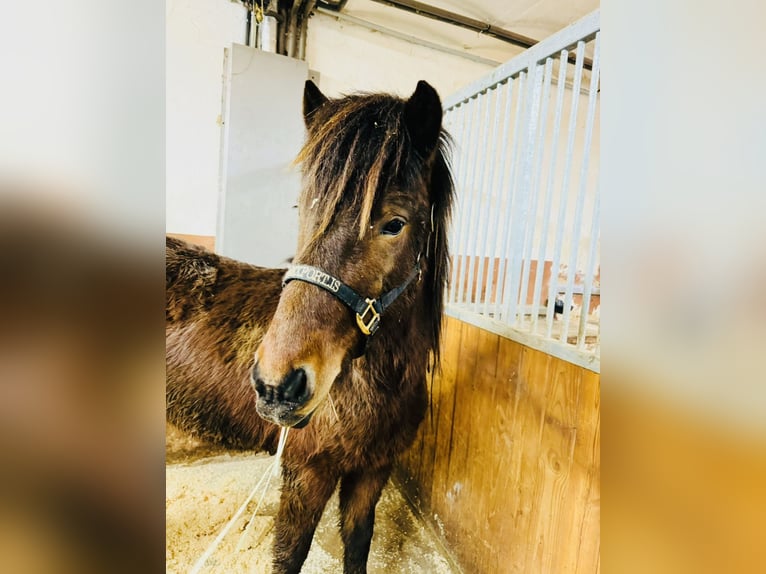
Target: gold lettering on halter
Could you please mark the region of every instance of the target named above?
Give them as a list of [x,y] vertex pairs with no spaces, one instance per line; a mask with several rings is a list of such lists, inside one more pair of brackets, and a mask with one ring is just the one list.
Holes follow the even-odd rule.
[[331,291],[336,292],[339,290],[341,283],[339,280],[317,269],[309,267],[300,267],[295,270],[295,275],[313,282],[319,283]]

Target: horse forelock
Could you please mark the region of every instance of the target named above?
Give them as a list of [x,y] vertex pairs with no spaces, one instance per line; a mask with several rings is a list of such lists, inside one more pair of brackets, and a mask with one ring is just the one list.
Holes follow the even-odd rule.
[[346,209],[356,211],[359,237],[363,236],[370,223],[374,209],[387,189],[413,189],[419,185],[418,179],[427,175],[430,167],[430,180],[425,182],[430,196],[428,200],[433,207],[433,227],[430,237],[428,270],[423,278],[432,294],[425,312],[430,325],[428,346],[438,360],[443,306],[443,294],[449,274],[449,258],[447,235],[454,193],[448,158],[451,139],[442,131],[433,159],[420,157],[411,144],[404,121],[405,100],[395,96],[376,94],[357,94],[329,101],[312,115],[307,139],[295,162],[302,164],[304,182],[302,192],[316,219],[312,240],[317,239],[327,231],[339,211]]
[[395,96],[358,94],[331,101],[319,109],[312,119],[307,139],[296,161],[303,166],[304,184],[303,191],[310,199],[316,220],[315,237],[324,234],[341,208],[353,210],[357,215],[357,229],[360,239],[364,235],[383,190],[391,188],[394,182],[409,188],[422,171],[417,159],[411,154],[408,135],[403,125],[404,100]]

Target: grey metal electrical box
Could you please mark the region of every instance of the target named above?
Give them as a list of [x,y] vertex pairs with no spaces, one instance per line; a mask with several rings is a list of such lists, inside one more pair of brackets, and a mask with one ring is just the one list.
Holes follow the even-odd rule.
[[300,174],[293,162],[303,143],[305,135],[302,113],[302,97],[304,84],[309,75],[307,62],[235,44],[225,52],[218,215],[215,251],[224,255],[261,266],[282,267],[294,254],[298,230],[297,198],[300,190]]

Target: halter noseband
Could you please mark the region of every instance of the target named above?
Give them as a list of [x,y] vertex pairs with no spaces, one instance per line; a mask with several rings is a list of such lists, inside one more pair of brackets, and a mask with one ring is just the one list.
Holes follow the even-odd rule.
[[362,297],[355,291],[340,280],[316,267],[305,265],[292,265],[283,277],[283,287],[292,280],[297,280],[312,284],[329,292],[351,309],[355,314],[357,324],[360,330],[367,336],[371,336],[378,330],[381,315],[401,294],[413,280],[421,275],[420,260],[419,255],[412,272],[401,285],[384,293],[376,299]]

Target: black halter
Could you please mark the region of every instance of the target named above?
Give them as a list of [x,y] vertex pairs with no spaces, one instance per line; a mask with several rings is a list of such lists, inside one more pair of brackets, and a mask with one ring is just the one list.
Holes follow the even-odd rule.
[[355,314],[358,327],[367,337],[373,335],[378,329],[381,315],[401,294],[413,280],[421,275],[420,256],[418,256],[414,269],[405,281],[399,286],[384,293],[376,299],[362,297],[355,291],[340,280],[315,267],[307,265],[294,265],[290,267],[283,278],[283,287],[292,280],[298,280],[312,284],[328,291],[352,310]]

